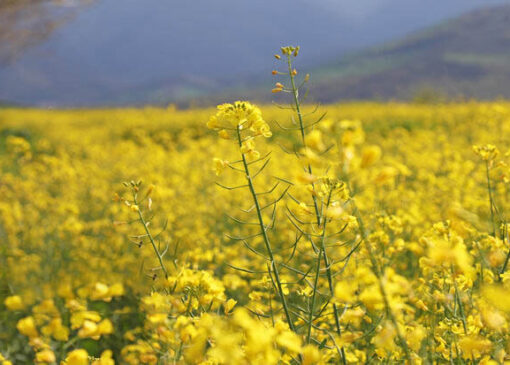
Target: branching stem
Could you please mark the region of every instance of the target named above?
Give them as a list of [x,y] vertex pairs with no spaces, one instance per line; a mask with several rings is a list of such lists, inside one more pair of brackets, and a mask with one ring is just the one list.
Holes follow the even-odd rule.
[[[245,154],[241,152],[245,175],[248,185],[256,210],[261,232],[266,249],[274,275],[278,293],[282,304],[289,327],[293,332],[295,329],[290,313],[280,278],[278,268],[274,258],[273,251],[266,230],[266,226],[263,219],[257,193],[256,193]],[[238,142],[240,149],[242,146],[241,129],[238,126],[237,131]]]
[[[144,218],[143,214],[140,208],[139,207],[138,212],[140,222],[143,226],[147,236],[148,237],[151,244],[160,264],[160,266],[163,271],[165,275],[165,278],[168,278],[168,273],[166,268],[164,264],[162,256],[158,249],[156,244],[154,238],[151,233]],[[138,204],[136,194],[134,194],[134,204],[138,206]]]
[[[287,57],[288,72],[290,79],[295,108],[298,118],[303,147],[306,148],[306,138],[305,127],[299,99],[299,91],[296,86],[294,74],[292,68],[292,62],[291,57],[289,54]],[[320,260],[322,255],[324,261],[330,294],[333,298],[334,294],[333,279],[330,262],[324,242],[322,238],[318,261],[318,272],[320,268]],[[312,198],[313,200],[317,226],[320,227],[322,222],[322,215],[320,210],[318,204],[315,192],[315,186],[312,182],[312,192],[313,190]],[[340,318],[339,311],[336,303],[332,303],[337,335],[341,335]],[[346,359],[344,347],[342,346],[340,350],[342,357],[342,361],[344,365],[346,364]],[[310,164],[308,164],[307,169],[309,174],[312,175],[312,168]],[[323,239],[325,230],[324,228],[323,235]],[[308,343],[309,341],[309,335],[308,337]]]
[[[308,327],[306,343],[310,343],[312,326],[313,324],[313,317],[315,306],[316,296],[318,289],[318,282],[320,274],[322,256],[325,249],[325,236],[327,225],[327,220],[324,220],[322,228],[320,250],[317,257],[317,263],[312,295],[308,321]],[[331,200],[332,190],[330,190],[326,205],[326,209],[328,208]]]

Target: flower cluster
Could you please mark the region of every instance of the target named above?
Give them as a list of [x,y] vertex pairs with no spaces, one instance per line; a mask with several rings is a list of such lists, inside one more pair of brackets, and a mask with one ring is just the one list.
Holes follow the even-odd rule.
[[[504,364],[510,360],[510,323],[509,186],[510,104],[474,102],[431,106],[393,103],[354,103],[323,106],[326,116],[314,115],[314,107],[300,104],[300,117],[276,106],[256,106],[246,101],[203,109],[152,108],[113,110],[73,110],[1,109],[0,154],[0,365],[27,364],[107,365],[120,364],[201,364],[454,363]],[[280,78],[274,88],[291,97],[309,80],[292,67],[272,73]],[[275,63],[298,57],[298,48],[284,48]],[[216,156],[213,171],[209,168],[212,156]]]
[[[233,104],[222,104],[217,107],[217,113],[211,117],[207,123],[207,127],[217,131],[220,137],[226,139],[235,138],[241,145],[241,150],[250,160],[254,160],[260,157],[260,153],[255,148],[255,138],[261,136],[268,138],[272,136],[271,130],[268,125],[263,119],[260,109],[248,102],[244,101],[237,101]],[[218,160],[215,160],[215,166],[218,166]],[[217,174],[219,170],[216,168]]]

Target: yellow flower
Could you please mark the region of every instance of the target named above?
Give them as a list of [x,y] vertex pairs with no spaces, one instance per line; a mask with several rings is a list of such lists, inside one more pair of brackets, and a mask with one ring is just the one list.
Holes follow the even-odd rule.
[[69,334],[69,329],[66,327],[62,325],[62,321],[61,318],[53,318],[48,325],[42,328],[42,333],[47,336],[53,336],[54,339],[64,342],[68,340]]
[[276,341],[278,345],[284,348],[292,353],[300,353],[302,344],[301,342],[301,338],[293,332],[289,330],[288,330],[281,333],[276,337]]
[[510,290],[502,286],[498,285],[492,285],[482,288],[482,296],[491,304],[495,307],[504,312],[510,313]]
[[[99,300],[110,301],[111,297],[109,293],[109,289],[107,285],[99,282],[94,285],[90,294],[90,299],[93,300]],[[134,211],[138,211],[138,206],[132,204],[131,209]],[[132,208],[135,207],[137,208]]]
[[304,172],[300,172],[296,177],[296,180],[300,183],[306,185],[314,183],[319,179],[314,175],[309,173],[302,171]]
[[3,365],[12,365],[12,362],[8,360],[0,353],[0,364]]
[[395,178],[398,174],[398,170],[395,167],[391,166],[385,166],[380,169],[378,174],[376,175],[374,183],[377,185],[389,185],[393,184]]
[[92,362],[92,365],[115,365],[115,362],[112,357],[112,351],[110,350],[107,350],[103,351],[99,359]]
[[218,135],[221,137],[219,138],[225,139],[229,139],[231,138],[227,130],[220,130],[218,133]]
[[18,321],[17,325],[17,329],[18,329],[20,333],[30,338],[38,336],[38,332],[36,326],[35,327],[35,322],[33,317],[29,316]]
[[17,296],[11,296],[7,297],[4,301],[4,303],[7,308],[8,309],[12,311],[18,311],[23,309],[24,307],[23,301],[22,301],[21,297],[16,295]]
[[231,312],[234,307],[237,303],[237,301],[233,299],[230,298],[225,304],[224,307],[224,313],[227,314]]
[[118,297],[124,295],[125,290],[124,289],[124,285],[121,283],[115,283],[109,287],[109,295],[112,297]]
[[383,298],[378,287],[374,285],[371,285],[363,290],[359,295],[359,299],[363,302],[368,309],[373,310],[377,310],[382,309],[384,305],[383,302]]
[[465,359],[472,359],[473,357],[477,358],[491,351],[492,347],[491,341],[480,336],[466,336],[459,341],[459,347],[461,350]]
[[53,352],[54,351],[48,350],[50,349],[46,349],[36,353],[36,362],[41,363],[54,363],[56,360],[56,358]]
[[396,350],[397,346],[395,343],[396,331],[393,325],[389,322],[385,322],[381,329],[372,340],[372,342],[376,348],[376,352],[380,357],[385,357],[387,351],[391,352]]
[[447,240],[440,238],[429,240],[429,245],[428,256],[431,260],[431,261],[437,265],[442,265],[447,268],[449,268],[453,265],[454,267],[459,269],[465,274],[470,276],[474,274],[472,265],[473,259],[468,252],[464,243],[460,237],[457,237],[453,240]]
[[113,333],[113,325],[110,319],[103,319],[98,325],[98,334],[103,335],[105,335]]
[[373,145],[374,146],[369,146],[365,147],[362,149],[361,160],[361,167],[364,168],[368,167],[372,165],[380,159],[381,155],[381,151],[380,147]]
[[325,146],[322,140],[322,134],[320,130],[316,129],[306,135],[305,140],[305,145],[310,148],[314,150],[319,152],[325,149]]
[[222,104],[217,106],[217,113],[209,119],[207,124],[208,128],[218,130],[234,127],[239,127],[243,129],[251,128],[252,123],[261,119],[261,110],[247,101],[237,101],[233,104]]
[[65,365],[88,365],[89,363],[89,357],[87,351],[83,349],[78,349],[74,350],[68,354],[65,360]]
[[426,329],[422,326],[418,324],[419,325],[413,326],[409,326],[407,329],[406,336],[406,340],[409,346],[413,351],[418,352],[421,346],[422,341],[427,335]]
[[320,353],[316,346],[311,345],[307,345],[303,348],[302,355],[302,365],[313,365],[318,363],[320,359],[321,358]]
[[11,153],[19,155],[23,154],[27,154],[30,150],[30,143],[25,139],[21,137],[13,136],[8,136],[6,140],[6,150]]
[[355,281],[343,280],[336,283],[335,289],[335,299],[343,303],[350,303],[354,302],[355,298],[355,293],[358,287]]
[[82,338],[93,337],[97,336],[98,331],[98,327],[97,324],[89,320],[85,320],[83,324],[81,329],[78,332],[78,336]]
[[98,322],[101,320],[101,316],[97,313],[98,312],[92,311],[81,310],[76,312],[72,313],[71,318],[71,328],[74,329],[80,328],[85,321],[88,320],[94,322]]
[[219,176],[228,165],[229,164],[228,161],[222,160],[218,158],[214,158],[213,161],[215,174],[218,176]]
[[489,144],[483,146],[479,146],[477,145],[473,146],[473,151],[485,161],[494,161],[499,154],[499,151],[496,147],[496,146]]
[[494,331],[501,332],[505,330],[506,326],[506,320],[503,314],[494,308],[492,308],[482,304],[479,304],[480,308],[483,322],[489,328]]

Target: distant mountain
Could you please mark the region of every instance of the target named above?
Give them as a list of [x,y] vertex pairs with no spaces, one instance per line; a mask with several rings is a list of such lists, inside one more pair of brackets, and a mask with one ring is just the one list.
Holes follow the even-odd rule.
[[[411,62],[412,57],[431,48],[417,36],[383,51],[375,50],[343,59],[343,55],[405,35],[409,32],[481,6],[506,3],[510,0],[377,0],[280,0],[276,1],[200,0],[189,1],[173,0],[97,0],[94,5],[57,30],[43,43],[28,50],[11,64],[0,66],[0,100],[30,105],[67,106],[93,106],[180,102],[210,100],[210,95],[221,95],[224,90],[234,90],[239,97],[253,95],[247,90],[257,84],[269,89],[272,81],[269,73],[273,65],[272,54],[284,44],[301,44],[303,51],[298,65],[310,69],[334,59],[343,60],[317,69],[313,76],[317,81],[318,98],[327,101],[348,97],[356,98],[406,94],[407,89],[395,93],[378,81],[385,72],[394,73],[390,80],[405,80],[415,70],[402,71],[394,65],[413,65],[417,72],[439,72],[438,76],[423,81],[442,79],[444,64],[459,64],[459,72],[467,73],[478,66],[477,61],[499,68],[500,57],[479,60],[481,49],[475,44],[472,53],[466,43],[465,48],[444,52],[447,58],[434,65],[418,61],[419,55]],[[454,34],[443,40],[450,43],[463,37],[465,43],[474,38],[478,28],[471,28],[468,35]],[[410,53],[404,48],[421,42],[425,44]],[[358,84],[362,79],[367,85]]]
[[311,71],[314,79],[312,94],[320,101],[329,102],[341,99],[407,99],[439,96],[490,99],[501,97],[510,98],[510,5],[503,5],[474,11],[454,19],[416,33],[394,42],[343,58],[338,63],[331,63]]

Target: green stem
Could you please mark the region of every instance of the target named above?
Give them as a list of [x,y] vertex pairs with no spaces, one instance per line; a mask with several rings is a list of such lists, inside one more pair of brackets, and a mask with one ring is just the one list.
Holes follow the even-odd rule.
[[[295,80],[292,70],[292,65],[291,56],[287,55],[288,72],[291,83],[293,97],[300,128],[303,147],[306,148],[305,137],[306,136],[299,98],[298,91],[296,87]],[[321,250],[324,261],[330,294],[332,297],[334,296],[333,279],[330,263],[325,245],[322,245]],[[322,219],[315,193],[315,186],[312,182],[312,190],[315,194],[312,194],[317,224],[320,227]],[[339,312],[337,305],[332,303],[337,335],[341,335],[340,319]],[[341,347],[342,360],[343,364],[346,364],[346,359],[344,347]],[[309,163],[307,167],[309,175],[312,175],[312,168]],[[318,267],[320,264],[320,260],[321,254],[319,254]]]
[[[325,243],[325,235],[327,223],[327,220],[324,220],[322,229],[320,250],[317,259],[316,274],[315,274],[313,290],[309,315],[308,324],[307,338],[306,342],[310,344],[312,325],[313,327],[313,318],[314,310],[315,306],[316,294],[318,290],[318,280],[320,275],[320,271],[322,256],[324,251]],[[328,198],[326,205],[326,209],[328,208],[331,200],[332,190],[330,190]]]
[[[160,266],[163,271],[165,275],[165,278],[168,278],[168,273],[166,268],[163,262],[162,257],[157,247],[153,237],[148,227],[146,222],[140,209],[138,209],[139,218],[151,243],[151,244],[160,264]],[[139,206],[138,205],[135,194],[134,201],[135,205]]]
[[297,114],[300,125],[301,134],[304,145],[305,137],[304,126],[302,114],[300,109],[300,105],[298,93],[298,88],[297,90],[295,83],[295,79],[292,70],[292,65],[291,56],[288,55],[287,57],[288,71],[290,78],[293,96]]
[[[291,318],[290,313],[283,290],[277,266],[274,257],[271,245],[267,235],[266,228],[262,215],[260,206],[250,173],[249,166],[247,162],[245,154],[241,152],[242,160],[246,176],[245,176],[254,202],[260,227],[261,232],[274,274],[278,291],[289,327],[292,331],[296,331]],[[241,131],[238,126],[237,132],[239,147],[242,147]]]
[[[510,248],[509,251],[506,256],[504,264],[499,274],[499,276],[503,275],[505,272],[508,265],[508,263],[510,260]],[[501,280],[501,278],[498,279]]]
[[464,307],[460,297],[458,288],[454,274],[453,266],[451,266],[451,270],[454,287],[455,293],[455,298],[458,304],[464,331],[467,336],[467,325],[466,318],[464,310]]
[[[507,268],[510,258],[510,247],[509,250],[507,254],[503,265],[498,275],[498,281],[502,281],[502,276],[505,272]],[[503,237],[503,242],[509,245],[510,243],[508,231],[508,226],[507,222],[504,222]]]
[[489,196],[490,209],[492,226],[492,236],[496,237],[495,236],[496,232],[496,225],[494,213],[494,203],[490,178],[489,169],[489,163],[490,162],[486,161],[486,169],[487,185]]
[[174,363],[175,365],[178,361],[179,363],[180,358],[182,354],[182,351],[184,343],[181,339],[181,342],[178,349],[176,353],[176,355]]
[[[300,127],[301,134],[303,147],[306,148],[305,137],[305,131],[302,113],[301,112],[298,91],[295,84],[295,80],[294,76],[292,72],[292,67],[291,56],[287,56],[288,70],[290,78],[293,96],[299,123]],[[317,225],[320,226],[321,222],[321,218],[318,206],[317,199],[315,195],[313,195],[314,208],[316,213]],[[312,168],[309,163],[307,167],[308,169],[308,173],[312,176]],[[313,191],[315,191],[314,183],[311,183]]]

